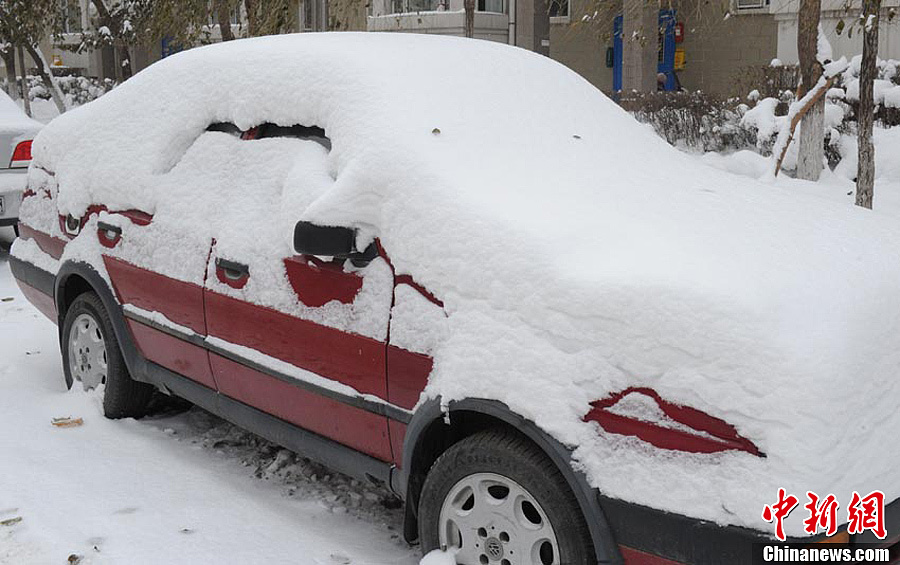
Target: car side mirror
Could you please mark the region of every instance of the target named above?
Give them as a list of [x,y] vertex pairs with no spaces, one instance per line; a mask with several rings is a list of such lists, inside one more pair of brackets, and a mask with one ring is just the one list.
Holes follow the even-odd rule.
[[350,260],[357,267],[365,266],[378,255],[377,247],[374,242],[361,252],[356,250],[356,230],[345,227],[321,226],[305,221],[301,221],[296,224],[294,232],[294,247],[296,252],[304,255],[329,256]]

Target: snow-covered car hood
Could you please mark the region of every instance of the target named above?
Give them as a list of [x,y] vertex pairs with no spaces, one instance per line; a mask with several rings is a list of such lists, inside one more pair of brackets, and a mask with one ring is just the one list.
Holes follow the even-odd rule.
[[[434,351],[435,369],[425,394],[450,399],[472,396],[499,399],[575,449],[576,462],[607,495],[719,522],[764,529],[759,513],[781,486],[798,494],[810,490],[848,500],[850,491],[884,490],[888,501],[900,495],[895,429],[900,428],[900,261],[900,225],[866,211],[846,208],[697,165],[634,120],[578,75],[549,59],[501,44],[441,37],[343,33],[269,37],[193,49],[162,60],[97,101],[57,118],[34,141],[35,164],[57,174],[62,212],[80,215],[92,202],[153,212],[166,196],[146,189],[155,177],[171,169],[211,122],[231,121],[243,129],[265,122],[322,126],[333,143],[327,164],[334,184],[295,217],[325,224],[358,226],[362,238],[379,237],[399,273],[408,273],[443,300],[448,314],[446,338]],[[767,455],[764,459],[741,453],[698,455],[661,450],[581,421],[593,401],[631,386],[651,386],[665,399],[696,408],[731,423]],[[802,533],[799,516],[787,521],[788,534]]]

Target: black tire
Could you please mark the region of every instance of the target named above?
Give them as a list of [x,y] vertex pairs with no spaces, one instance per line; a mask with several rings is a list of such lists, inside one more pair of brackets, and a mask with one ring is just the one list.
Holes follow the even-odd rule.
[[72,326],[77,318],[83,314],[89,315],[97,322],[106,348],[107,370],[103,395],[103,404],[104,414],[107,418],[114,419],[130,417],[138,418],[144,415],[154,391],[154,386],[133,380],[130,375],[121,351],[108,313],[98,295],[92,292],[86,292],[77,296],[66,313],[61,336],[61,345],[64,373],[67,386],[71,388],[74,382],[73,374],[70,366],[69,341]]
[[[588,528],[576,499],[560,471],[542,451],[522,436],[500,430],[488,430],[468,437],[453,445],[437,459],[427,475],[418,506],[418,524],[423,554],[440,547],[439,526],[442,505],[454,486],[467,477],[480,473],[492,473],[510,479],[526,490],[537,501],[549,520],[557,539],[559,552],[555,562],[566,565],[581,565],[596,564],[596,557]],[[460,565],[481,565],[478,563],[460,563]],[[513,561],[521,564],[520,558]],[[464,535],[463,546],[467,543]]]

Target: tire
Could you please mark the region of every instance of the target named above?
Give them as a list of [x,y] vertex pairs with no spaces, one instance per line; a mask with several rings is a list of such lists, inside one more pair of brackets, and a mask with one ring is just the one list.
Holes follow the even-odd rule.
[[592,540],[578,503],[561,472],[542,451],[523,437],[498,430],[488,430],[468,437],[453,445],[437,459],[427,475],[419,501],[418,524],[423,553],[442,547],[458,547],[457,560],[460,565],[587,565],[596,561]]
[[108,313],[99,297],[94,292],[86,292],[76,297],[66,314],[61,335],[61,347],[66,384],[70,389],[77,380],[88,390],[103,384],[103,408],[105,417],[113,419],[144,416],[154,390],[153,386],[132,380],[125,363]]

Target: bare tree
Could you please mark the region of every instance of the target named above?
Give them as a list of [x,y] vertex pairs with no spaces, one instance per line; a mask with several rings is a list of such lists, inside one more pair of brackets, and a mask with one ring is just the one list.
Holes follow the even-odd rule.
[[[128,18],[131,6],[128,2],[123,3],[112,10],[106,6],[105,0],[91,0],[98,14],[99,21],[98,31],[95,35],[96,42],[100,44],[111,45],[114,50],[115,73],[117,82],[122,82],[131,75],[131,68],[127,37],[130,31],[131,24]],[[101,45],[93,45],[97,47]]]
[[[248,36],[258,36],[293,32],[297,26],[296,18],[297,14],[293,0],[243,0],[245,10],[248,23]],[[328,29],[327,6],[327,1],[321,1],[317,6],[317,19],[321,22],[322,30]]]
[[229,41],[234,39],[234,35],[231,28],[231,14],[234,9],[232,3],[227,0],[215,0],[214,5],[216,17],[220,30],[222,41]]
[[464,10],[465,14],[464,31],[465,37],[470,38],[474,37],[475,2],[476,0],[464,0]]
[[16,50],[18,58],[19,67],[22,71],[21,86],[24,109],[26,114],[30,117],[32,116],[30,101],[27,83],[27,78],[26,67],[24,63],[24,58],[22,46],[18,46]]
[[622,86],[624,91],[653,92],[657,87],[657,67],[659,32],[659,13],[660,5],[658,0],[624,0],[623,7],[622,45],[623,49]]
[[[819,60],[820,24],[821,0],[801,0],[798,17],[798,37],[797,41],[801,82],[797,90],[798,98],[802,98],[806,93],[815,88],[822,75],[822,64]],[[800,125],[799,152],[797,168],[797,177],[817,182],[821,173],[824,156],[824,111],[825,101],[823,97],[812,105],[803,117]]]
[[37,71],[47,89],[51,93],[51,98],[54,102],[60,114],[64,113],[66,110],[64,99],[61,89],[56,79],[52,74],[50,67],[42,53],[39,46],[30,44],[25,44],[25,49],[35,63]]
[[880,0],[863,0],[863,50],[859,81],[860,87],[858,114],[858,163],[856,197],[856,205],[871,209],[873,205],[875,165],[875,148],[873,142],[874,102],[873,89],[877,73],[876,60],[878,45]]
[[0,55],[2,57],[6,71],[7,81],[7,85],[6,89],[7,93],[13,100],[17,100],[19,97],[17,82],[15,49],[12,43],[6,42],[2,49],[0,49]]
[[[40,40],[58,23],[57,2],[53,0],[7,0],[0,3],[0,37],[7,46],[4,60],[7,64],[8,79],[15,83],[17,66],[22,75],[22,91],[26,112],[30,114],[30,102],[26,84],[28,68],[25,63],[24,52],[27,51],[33,60],[43,80],[45,86],[50,92],[61,114],[66,110],[58,83],[52,75],[37,46]],[[14,51],[18,56],[18,65],[15,65]]]

